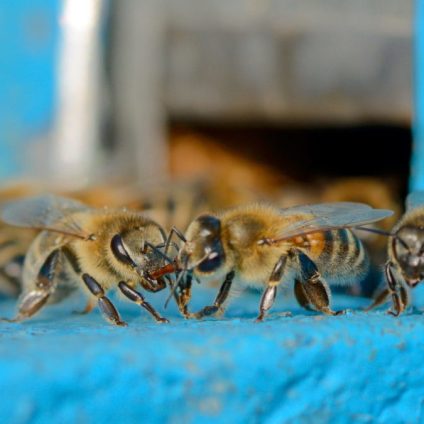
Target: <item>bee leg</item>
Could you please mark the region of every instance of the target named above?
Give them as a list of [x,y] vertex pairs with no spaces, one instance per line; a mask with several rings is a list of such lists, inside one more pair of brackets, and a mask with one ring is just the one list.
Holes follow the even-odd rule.
[[367,312],[377,307],[382,305],[388,301],[391,294],[391,293],[390,289],[386,288],[382,290],[381,290],[370,305],[363,309]]
[[97,297],[99,307],[101,311],[107,320],[112,323],[119,326],[127,326],[127,323],[121,320],[121,318],[117,310],[110,300],[105,296],[104,290],[98,282],[92,277],[88,273],[83,273],[82,278],[87,287],[93,295]]
[[330,306],[330,290],[327,284],[321,277],[319,274],[316,274],[310,278],[303,286],[307,295],[310,299],[312,305],[319,311],[324,313],[328,315],[340,315],[346,313],[343,310],[339,311],[333,311]]
[[260,304],[260,312],[257,318],[256,317],[256,322],[262,322],[266,313],[272,306],[275,300],[276,295],[277,291],[277,286],[275,285],[269,285],[265,290],[263,293]]
[[213,305],[205,307],[196,313],[192,314],[191,313],[192,317],[199,319],[204,318],[202,317],[213,315],[221,311],[222,313],[222,306],[226,300],[230,291],[233,280],[235,275],[234,271],[230,271],[226,276],[224,281],[221,286],[217,296],[213,304]]
[[296,299],[298,302],[300,306],[309,311],[313,311],[313,308],[311,308],[311,303],[305,291],[301,282],[297,279],[295,279],[294,288],[294,292]]
[[186,319],[195,318],[194,314],[190,313],[188,310],[188,305],[191,299],[192,275],[187,275],[184,282],[179,283],[178,290],[174,291],[174,297],[180,312]]
[[288,258],[287,254],[280,257],[280,258],[275,265],[269,279],[267,287],[264,292],[261,299],[260,306],[260,311],[258,317],[256,318],[256,322],[259,322],[263,320],[266,313],[272,306],[274,302],[276,295],[277,289],[277,285],[280,281],[285,271]]
[[333,311],[330,307],[330,290],[327,283],[322,278],[314,262],[304,253],[298,250],[295,252],[298,256],[300,267],[302,286],[307,297],[314,308],[319,311],[329,315],[339,315],[344,313],[344,311]]
[[93,298],[91,298],[87,301],[86,305],[83,310],[79,311],[74,311],[74,314],[81,315],[85,315],[90,313],[94,308],[96,304],[96,303]]
[[58,249],[52,252],[47,258],[40,270],[35,285],[35,289],[30,291],[23,296],[18,307],[18,313],[16,317],[12,319],[3,319],[3,321],[12,322],[19,322],[28,318],[36,314],[47,302],[50,296],[54,291],[56,287],[55,278],[56,265],[57,265],[60,254],[60,250]]
[[409,303],[409,291],[402,279],[400,278],[394,270],[394,265],[390,262],[388,262],[385,267],[385,272],[387,281],[389,288],[389,292],[392,297],[393,306],[393,310],[389,310],[388,313],[394,316],[399,316],[405,310]]
[[403,304],[403,310],[405,310],[408,306],[410,303],[410,290],[408,286],[405,285],[407,284],[402,284],[402,285],[400,288],[400,292],[401,300]]
[[[172,244],[172,240],[174,233],[182,242],[186,242],[186,240],[184,236],[180,230],[174,226],[171,229],[169,234],[165,242],[165,247],[164,252],[166,256],[170,247],[171,246],[175,246]],[[177,244],[176,247],[177,253],[179,249]]]
[[162,323],[167,323],[170,321],[164,318],[144,299],[143,295],[131,287],[127,284],[125,282],[121,281],[118,285],[120,290],[127,298],[136,303],[145,309],[155,318],[157,322]]
[[162,290],[166,288],[166,282],[162,279],[164,278],[158,278],[157,281],[150,278],[148,274],[147,274],[140,280],[140,285],[146,290],[154,293]]

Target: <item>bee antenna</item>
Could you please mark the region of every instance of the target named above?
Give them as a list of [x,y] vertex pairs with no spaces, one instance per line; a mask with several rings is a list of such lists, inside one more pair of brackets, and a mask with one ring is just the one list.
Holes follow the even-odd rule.
[[[168,247],[171,246],[175,248],[177,252],[178,252],[180,248],[179,247],[176,243],[171,241],[168,246]],[[158,248],[165,248],[167,247],[166,243],[161,243],[155,246]]]
[[185,270],[183,271],[181,271],[173,287],[171,287],[171,291],[165,302],[164,307],[166,309],[169,303],[171,298],[174,296],[177,289],[178,288],[181,281],[186,272]]
[[172,229],[172,230],[178,237],[182,241],[185,243],[187,241],[185,237],[182,233],[178,228],[174,226]]
[[[168,236],[165,241],[165,251],[167,254],[170,245],[177,246],[172,242],[172,238],[174,234],[184,243],[187,241],[183,234],[182,233],[177,227],[173,226]],[[179,250],[178,246],[176,247],[175,247],[177,251]]]
[[170,245],[170,246],[174,247],[174,249],[178,252],[180,248],[179,247],[175,242],[171,242]]
[[173,260],[168,256],[161,251],[160,250],[158,247],[159,246],[154,246],[154,245],[147,241],[145,241],[144,244],[149,247],[156,253],[160,255],[161,257],[170,263],[173,263]]
[[359,230],[360,230],[377,234],[389,237],[395,237],[397,238],[396,234],[383,230],[374,228],[364,227],[354,227],[354,229]]
[[177,278],[173,287],[171,287],[171,291],[168,297],[165,302],[164,307],[166,309],[169,303],[170,299],[174,296],[176,291],[180,284],[183,278],[187,272],[188,258],[187,256],[187,259],[184,264],[184,266],[180,272],[180,273]]
[[406,244],[404,240],[395,233],[391,233],[383,230],[365,227],[355,227],[356,230],[361,230],[382,235],[389,237],[392,237],[397,240],[402,244],[405,249],[410,250],[409,246]]
[[399,241],[408,252],[411,252],[411,249],[410,248],[404,240],[396,234],[394,234],[393,237]]

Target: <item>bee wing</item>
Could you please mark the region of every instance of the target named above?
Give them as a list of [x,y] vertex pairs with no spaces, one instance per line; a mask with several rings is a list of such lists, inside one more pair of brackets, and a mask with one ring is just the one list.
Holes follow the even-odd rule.
[[2,206],[1,218],[8,224],[21,227],[52,231],[58,232],[67,235],[86,239],[87,235],[73,218],[72,214],[79,211],[90,210],[87,206],[75,200],[49,194],[31,197],[8,203]]
[[406,206],[407,210],[413,209],[417,207],[424,206],[424,191],[417,191],[410,193],[407,197],[406,202]]
[[305,219],[297,220],[283,229],[276,237],[275,241],[283,240],[302,235],[315,232],[363,226],[383,219],[392,215],[393,211],[381,209],[375,209],[368,205],[351,202],[338,202],[336,203],[327,203],[312,205],[298,206],[281,210],[281,216],[291,216],[299,214],[305,214]]

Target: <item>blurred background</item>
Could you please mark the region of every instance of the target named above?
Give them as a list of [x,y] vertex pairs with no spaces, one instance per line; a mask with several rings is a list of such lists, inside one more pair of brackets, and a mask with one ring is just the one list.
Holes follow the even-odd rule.
[[3,182],[24,178],[74,190],[94,184],[136,182],[142,187],[153,187],[172,178],[215,177],[258,186],[262,190],[294,183],[326,184],[335,178],[370,177],[388,182],[397,195],[405,194],[411,149],[411,58],[412,2],[407,0],[353,1],[232,0],[207,2],[192,0],[128,0],[124,2],[100,0],[22,0],[2,5],[0,12],[0,177]]
[[[122,205],[155,210],[155,218],[166,227],[175,224],[183,229],[196,213],[208,209],[218,209],[251,201],[266,200],[281,206],[323,201],[354,200],[397,211],[393,219],[384,223],[389,229],[400,212],[409,183],[412,146],[412,0],[313,0],[298,2],[291,0],[218,0],[201,2],[194,0],[62,0],[22,0],[3,4],[0,11],[0,181],[4,187],[0,195],[4,200],[45,189],[73,195],[93,205]],[[385,240],[377,241],[383,258]]]

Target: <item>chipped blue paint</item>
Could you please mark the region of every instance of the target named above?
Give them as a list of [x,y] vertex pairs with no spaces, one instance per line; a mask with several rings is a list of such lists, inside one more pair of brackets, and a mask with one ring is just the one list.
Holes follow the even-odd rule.
[[[15,325],[3,323],[0,327],[0,391],[1,395],[0,422],[15,423],[77,422],[222,423],[294,423],[327,422],[388,423],[423,422],[424,378],[422,355],[424,348],[424,316],[417,312],[395,319],[381,311],[370,313],[352,312],[345,316],[331,317],[305,313],[296,307],[290,307],[294,314],[292,318],[281,317],[283,306],[280,302],[266,322],[258,324],[253,323],[258,300],[256,295],[245,295],[229,308],[228,317],[221,320],[183,321],[173,309],[166,314],[173,320],[170,325],[156,325],[133,305],[118,303],[122,314],[131,325],[127,328],[114,328],[104,322],[97,312],[83,317],[69,314],[76,303],[69,302],[51,307],[31,322]],[[367,302],[338,297],[336,303],[356,307]],[[5,314],[12,314],[12,302],[5,302],[0,305]],[[204,304],[213,294],[208,292],[199,295],[198,304]]]

